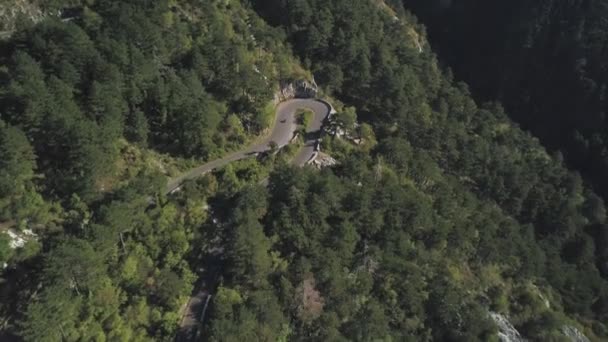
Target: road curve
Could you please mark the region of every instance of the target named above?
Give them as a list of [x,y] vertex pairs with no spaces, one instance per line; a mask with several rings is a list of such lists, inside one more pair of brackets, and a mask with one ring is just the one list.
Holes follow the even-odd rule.
[[241,150],[230,154],[222,158],[211,161],[190,170],[168,181],[165,193],[170,193],[176,190],[186,180],[193,179],[219,168],[223,167],[231,162],[255,156],[256,153],[268,151],[270,149],[269,144],[272,140],[280,147],[287,145],[293,137],[297,125],[295,116],[297,109],[303,108],[312,110],[314,114],[312,121],[307,129],[305,144],[292,161],[293,165],[302,166],[312,158],[315,152],[315,147],[320,136],[322,125],[331,112],[331,106],[323,101],[312,99],[292,99],[281,103],[277,106],[275,123],[271,133],[264,138],[257,141],[252,145]]

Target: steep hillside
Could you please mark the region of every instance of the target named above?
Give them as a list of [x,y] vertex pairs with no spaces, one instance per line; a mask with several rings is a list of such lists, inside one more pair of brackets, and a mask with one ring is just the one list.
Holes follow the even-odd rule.
[[[431,233],[438,245],[426,245],[432,252],[446,245],[448,250],[465,254],[445,256],[460,265],[458,273],[479,276],[483,265],[502,264],[511,257],[522,258],[510,272],[498,272],[515,283],[531,282],[549,286],[568,316],[584,322],[596,321],[587,326],[600,334],[606,333],[600,322],[605,316],[606,281],[602,276],[604,261],[605,210],[601,199],[583,186],[579,176],[566,170],[560,159],[553,159],[535,139],[512,124],[500,106],[495,104],[476,105],[465,84],[453,82],[451,74],[440,72],[434,54],[429,51],[421,52],[409,43],[409,26],[394,20],[392,16],[377,9],[376,2],[353,3],[338,1],[327,4],[317,0],[290,1],[288,7],[280,1],[256,3],[256,9],[271,22],[284,28],[300,57],[308,62],[320,84],[328,88],[347,105],[354,106],[360,119],[372,124],[379,145],[372,155],[381,166],[387,163],[395,170],[402,184],[413,185],[431,198],[432,207],[441,215],[447,214],[445,204],[455,202],[455,193],[498,209],[501,215],[514,224],[512,231],[493,214],[472,215],[486,222],[477,231],[472,223],[464,224],[474,231],[462,231],[457,228],[459,220],[452,216],[444,233]],[[537,312],[516,324],[527,337],[542,340],[561,335],[560,319],[539,307]],[[517,316],[522,309],[518,296],[506,289],[507,297],[514,296],[505,311]],[[414,316],[433,327],[433,334],[442,334],[431,315]],[[411,237],[418,227],[438,227],[432,223],[413,224],[404,230]],[[382,238],[366,236],[364,245],[369,246],[374,241],[382,246]],[[468,217],[466,209],[460,207],[458,218]],[[488,286],[484,296],[494,297]],[[434,335],[434,339],[445,339],[447,335]],[[408,22],[415,23],[414,19],[406,16]],[[380,235],[388,239],[395,234]]]
[[[440,67],[426,40],[426,29],[396,1],[306,0],[201,1],[187,0],[90,0],[81,2],[55,1],[54,6],[72,8],[76,16],[67,21],[50,17],[33,26],[19,28],[0,50],[0,229],[34,230],[39,242],[12,250],[7,239],[0,239],[0,262],[6,262],[0,304],[4,330],[26,341],[136,340],[169,341],[178,335],[206,341],[276,341],[299,340],[340,341],[495,341],[505,333],[535,341],[561,340],[580,333],[595,341],[608,339],[608,282],[605,277],[606,209],[602,200],[533,137],[512,123],[499,103],[476,104],[466,86]],[[282,149],[269,143],[270,153],[232,163],[185,183],[174,194],[165,194],[169,165],[175,165],[174,173],[220,157],[262,135],[272,120],[274,94],[280,83],[312,77],[336,110],[318,132],[306,132],[310,116],[299,110],[293,123],[277,121],[279,126],[297,125],[306,142],[321,136],[316,167],[290,167],[301,137]],[[205,317],[201,323],[185,324],[191,317]]]
[[608,170],[608,145],[606,113],[608,108],[606,88],[608,81],[607,67],[608,53],[606,36],[608,8],[604,0],[566,2],[550,0],[536,1],[496,1],[492,2],[472,0],[447,1],[403,0],[428,25],[432,41],[442,57],[454,70],[456,76],[471,84],[474,95],[482,99],[500,99],[509,111],[509,115],[540,138],[544,144],[553,150],[561,151],[569,165],[580,172],[605,199],[608,195],[608,184],[605,175]]
[[[177,327],[179,311],[196,278],[186,260],[191,254],[190,245],[206,217],[204,201],[169,202],[154,195],[162,195],[167,178],[208,159],[216,158],[249,142],[267,129],[274,117],[273,100],[280,81],[309,77],[284,45],[281,32],[271,28],[239,2],[143,1],[56,1],[43,4],[72,13],[70,19],[48,16],[41,23],[18,26],[9,40],[0,43],[0,236],[0,263],[7,263],[0,307],[5,321],[14,323],[15,315],[22,315],[23,324],[12,328],[28,340],[87,339],[103,335],[119,340],[172,337]],[[27,251],[12,250],[6,232],[33,229],[41,244],[33,243]],[[157,205],[151,210],[150,198],[156,198]]]

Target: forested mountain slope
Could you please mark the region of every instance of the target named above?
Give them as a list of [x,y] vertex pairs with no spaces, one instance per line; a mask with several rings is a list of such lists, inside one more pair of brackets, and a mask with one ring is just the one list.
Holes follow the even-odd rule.
[[[564,339],[564,326],[575,327],[594,340],[607,339],[608,297],[605,212],[604,202],[530,136],[511,122],[499,104],[476,104],[466,86],[441,69],[424,39],[424,28],[393,1],[390,9],[378,1],[322,0],[198,1],[65,1],[79,15],[69,22],[54,18],[20,29],[1,46],[0,87],[0,189],[1,229],[34,230],[39,239],[13,250],[0,238],[0,261],[7,261],[1,304],[4,329],[28,341],[129,340],[174,340],[182,308],[200,276],[212,297],[199,338],[207,341],[345,340],[480,341],[497,340],[497,328],[488,313],[504,313],[527,339],[542,341]],[[156,159],[145,165],[138,154],[164,155],[171,160],[210,160],[238,147],[266,128],[274,111],[268,106],[280,80],[311,77],[331,96],[338,112],[327,126],[321,149],[338,160],[338,165],[321,170],[288,167],[289,152],[239,162],[187,183],[175,195],[163,196],[166,178]],[[259,183],[271,169],[267,187]]]
[[[502,109],[496,105],[475,106],[464,84],[453,84],[450,76],[440,73],[431,51],[419,53],[408,38],[413,19],[406,17],[397,20],[377,9],[374,2],[351,3],[338,1],[327,4],[313,1],[259,2],[257,9],[272,23],[283,26],[291,38],[298,55],[309,64],[317,79],[337,75],[332,84],[336,94],[348,104],[356,107],[361,117],[373,124],[379,143],[377,151],[384,161],[393,163],[402,178],[416,182],[428,190],[435,188],[432,176],[442,176],[465,187],[483,202],[496,204],[504,214],[518,221],[523,240],[536,246],[522,249],[534,254],[526,257],[522,267],[532,267],[534,276],[543,278],[561,293],[567,311],[583,315],[604,315],[597,309],[607,285],[594,265],[605,271],[605,227],[601,225],[604,214],[602,200],[582,187],[580,177],[567,171],[559,160],[552,159],[536,140],[510,124]],[[479,233],[489,233],[492,229],[484,228]],[[512,240],[517,234],[506,233]],[[306,41],[300,37],[316,37]],[[487,241],[495,241],[495,237],[488,237]],[[590,286],[585,289],[580,286],[584,283]]]
[[[54,1],[53,5],[75,13],[71,21],[52,16],[35,25],[24,21],[8,41],[0,41],[0,215],[1,219],[0,262],[9,264],[5,276],[11,280],[2,301],[3,315],[22,314],[24,324],[14,328],[28,340],[91,339],[96,335],[122,341],[149,338],[171,338],[179,320],[178,312],[196,279],[186,260],[193,237],[206,217],[204,201],[194,201],[178,204],[157,198],[157,206],[150,209],[150,196],[163,192],[170,163],[183,167],[216,157],[238,147],[267,128],[275,115],[271,103],[279,80],[307,77],[284,46],[283,36],[237,2],[99,1]],[[6,231],[16,232],[30,229],[40,237],[17,250],[10,249]],[[21,288],[19,298],[10,290]]]
[[443,1],[403,0],[428,26],[433,45],[458,77],[471,85],[475,96],[485,99],[500,99],[509,110],[509,115],[540,138],[551,149],[562,151],[571,167],[580,171],[605,199],[608,194],[608,184],[605,176],[608,170],[608,146],[606,113],[608,108],[606,87],[608,82],[608,28],[607,24],[608,6],[604,0],[584,1],[487,1],[467,0]]

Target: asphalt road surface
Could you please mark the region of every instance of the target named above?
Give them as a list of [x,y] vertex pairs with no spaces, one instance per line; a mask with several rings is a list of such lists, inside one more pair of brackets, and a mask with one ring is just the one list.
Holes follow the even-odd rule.
[[[331,106],[324,102],[312,99],[294,99],[280,103],[277,108],[275,123],[271,133],[253,144],[239,151],[228,155],[223,158],[211,161],[193,169],[176,178],[169,181],[166,192],[169,193],[177,189],[183,181],[195,178],[213,170],[224,166],[231,162],[254,156],[258,153],[270,150],[269,144],[272,140],[280,147],[287,145],[293,138],[297,125],[295,115],[298,109],[310,109],[314,114],[312,120],[307,127],[304,146],[300,149],[292,161],[292,165],[302,166],[309,162],[315,154],[321,133],[322,125],[331,112]],[[197,340],[201,333],[203,315],[211,295],[204,280],[189,300],[184,309],[184,314],[180,323],[180,328],[175,340],[179,342],[187,342]]]
[[192,169],[177,177],[170,180],[167,185],[166,193],[170,193],[177,189],[186,180],[198,177],[216,169],[223,167],[231,162],[255,156],[256,154],[270,150],[269,144],[272,140],[280,147],[287,145],[293,137],[297,126],[295,115],[298,109],[309,109],[313,111],[314,115],[312,120],[308,127],[304,147],[297,154],[292,162],[294,165],[301,166],[305,164],[313,157],[323,123],[330,113],[331,107],[324,102],[314,99],[293,99],[281,103],[277,106],[275,123],[271,133],[264,138],[260,139],[250,146],[221,158],[209,162]]

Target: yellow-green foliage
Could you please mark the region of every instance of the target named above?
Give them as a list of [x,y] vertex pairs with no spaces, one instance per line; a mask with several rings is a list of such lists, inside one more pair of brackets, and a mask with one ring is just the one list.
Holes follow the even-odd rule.
[[270,101],[264,108],[261,117],[261,123],[260,121],[261,126],[267,129],[271,127],[273,124],[275,120],[276,114],[276,107],[273,101]]
[[307,109],[298,109],[296,115],[296,119],[298,123],[302,128],[307,129],[312,121],[314,114],[311,110]]
[[120,184],[122,182],[127,182],[139,173],[143,171],[158,172],[169,177],[175,176],[199,163],[193,160],[189,160],[160,153],[150,149],[144,149],[129,143],[126,140],[122,139],[117,142],[121,152],[120,157],[117,161],[116,182]]

